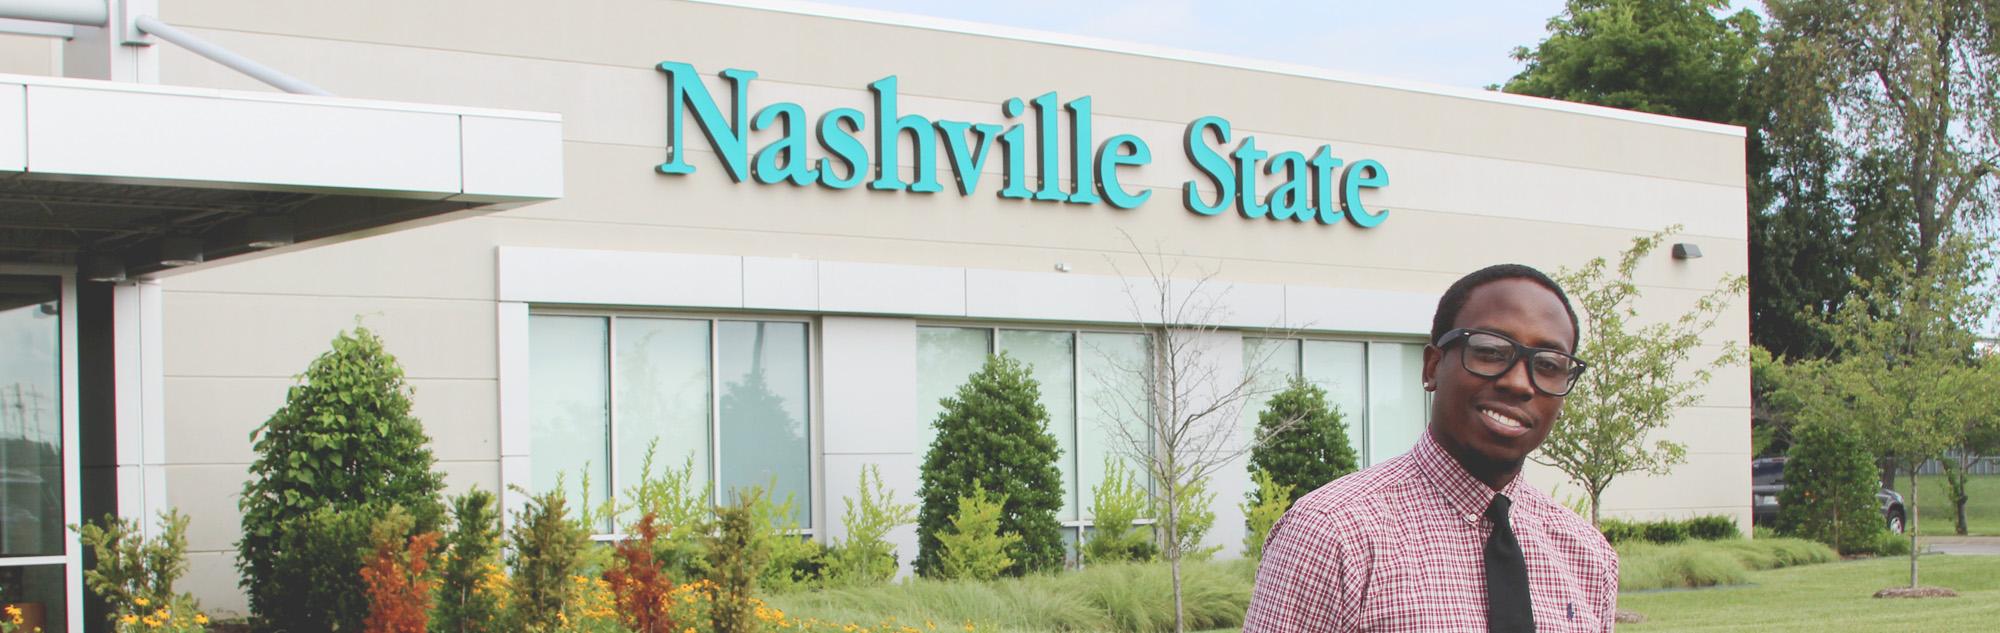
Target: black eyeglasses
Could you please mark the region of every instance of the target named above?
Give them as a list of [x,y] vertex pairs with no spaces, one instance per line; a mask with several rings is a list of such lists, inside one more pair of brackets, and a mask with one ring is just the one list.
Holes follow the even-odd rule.
[[1525,357],[1531,382],[1538,391],[1553,396],[1566,396],[1589,365],[1570,354],[1556,350],[1525,346],[1503,335],[1471,328],[1458,328],[1445,333],[1435,344],[1441,351],[1462,340],[1466,345],[1461,357],[1463,367],[1469,372],[1482,377],[1496,378],[1511,370],[1515,363]]

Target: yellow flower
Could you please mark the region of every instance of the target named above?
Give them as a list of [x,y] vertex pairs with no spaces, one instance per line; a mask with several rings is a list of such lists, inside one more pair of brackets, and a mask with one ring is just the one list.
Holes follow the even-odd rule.
[[209,620],[205,615],[198,614],[193,618],[196,624],[204,625],[208,624]]
[[138,622],[140,618],[135,615],[129,615],[129,614],[122,617],[121,622],[128,624]]

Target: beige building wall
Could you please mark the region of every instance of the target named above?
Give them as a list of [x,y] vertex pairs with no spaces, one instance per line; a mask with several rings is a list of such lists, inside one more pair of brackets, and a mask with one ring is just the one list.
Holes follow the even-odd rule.
[[[564,116],[566,198],[518,210],[250,261],[165,279],[168,490],[172,503],[193,515],[191,586],[212,606],[243,609],[231,565],[251,431],[282,403],[286,385],[355,318],[382,333],[405,367],[451,490],[501,486],[498,248],[531,247],[758,257],[1037,272],[1065,263],[1079,276],[1136,270],[1131,244],[1164,250],[1231,282],[1430,293],[1481,265],[1513,261],[1549,270],[1615,254],[1635,238],[1678,223],[1707,257],[1677,262],[1661,251],[1639,269],[1650,315],[1678,314],[1725,277],[1747,271],[1743,139],[1735,128],[1473,91],[1348,80],[1326,72],[1184,54],[1174,58],[1120,51],[1131,47],[1051,35],[1034,36],[915,18],[912,26],[679,1],[370,0],[276,5],[250,0],[164,0],[165,21],[346,97],[557,112]],[[897,75],[903,115],[1004,124],[999,103],[1056,91],[1064,100],[1092,96],[1098,141],[1125,132],[1146,139],[1154,161],[1123,172],[1126,186],[1150,188],[1153,199],[1136,209],[1002,200],[996,159],[973,194],[926,194],[731,182],[688,119],[691,175],[662,175],[669,103],[659,63],[670,59],[700,68],[720,103],[729,92],[712,74],[727,68],[752,69],[751,112],[778,101],[798,102],[812,118],[836,106],[871,111],[867,83]],[[1221,116],[1267,151],[1310,151],[1326,143],[1343,159],[1375,158],[1388,167],[1392,185],[1363,195],[1371,207],[1391,210],[1376,228],[1199,216],[1181,207],[1181,182],[1199,179],[1179,141],[1190,120]],[[1749,370],[1738,365],[1718,371],[1702,405],[1682,412],[1664,437],[1689,444],[1689,461],[1666,478],[1629,477],[1614,485],[1605,506],[1613,515],[1642,517],[1724,513],[1747,519]],[[267,87],[171,46],[162,51],[162,83],[255,90]],[[1711,359],[1727,341],[1747,342],[1748,309],[1739,298],[1710,333],[1700,356]],[[1422,341],[1399,332],[1322,332],[1315,335]],[[618,284],[678,284],[635,270]],[[1545,489],[1564,479],[1538,466],[1528,476]],[[774,136],[754,135],[752,151]]]

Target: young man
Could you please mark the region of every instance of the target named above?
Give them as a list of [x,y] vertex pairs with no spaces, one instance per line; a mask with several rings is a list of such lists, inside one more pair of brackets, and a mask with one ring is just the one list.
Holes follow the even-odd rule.
[[1423,386],[1433,394],[1430,426],[1413,451],[1333,482],[1301,498],[1269,534],[1244,629],[1245,633],[1455,631],[1525,632],[1608,631],[1612,628],[1617,586],[1617,555],[1594,528],[1519,476],[1525,458],[1545,440],[1560,417],[1563,399],[1587,366],[1573,356],[1579,335],[1576,317],[1559,285],[1537,270],[1519,265],[1496,265],[1456,281],[1440,301],[1424,356]]

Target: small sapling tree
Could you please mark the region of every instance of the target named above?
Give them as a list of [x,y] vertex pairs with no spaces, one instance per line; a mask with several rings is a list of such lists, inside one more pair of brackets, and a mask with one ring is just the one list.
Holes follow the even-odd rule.
[[1718,288],[1698,298],[1690,312],[1645,325],[1636,307],[1642,293],[1633,278],[1641,262],[1679,226],[1662,233],[1633,239],[1632,246],[1621,254],[1614,270],[1605,258],[1595,258],[1579,268],[1552,275],[1570,296],[1582,329],[1576,355],[1591,365],[1565,399],[1562,417],[1532,460],[1559,469],[1581,486],[1588,497],[1591,521],[1599,521],[1603,493],[1618,477],[1638,473],[1662,475],[1685,460],[1686,446],[1667,440],[1647,441],[1652,433],[1667,426],[1677,412],[1700,403],[1713,370],[1739,362],[1743,352],[1734,341],[1724,344],[1713,360],[1695,363],[1693,356],[1732,298],[1743,291],[1746,282],[1739,276],[1724,276]]

